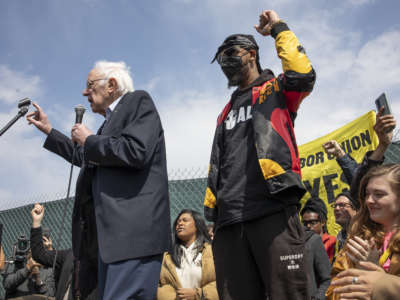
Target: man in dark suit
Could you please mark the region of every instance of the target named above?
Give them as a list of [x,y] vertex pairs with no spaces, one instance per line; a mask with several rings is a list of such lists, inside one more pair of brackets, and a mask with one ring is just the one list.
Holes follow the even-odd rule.
[[[103,115],[106,119],[97,134],[93,134],[84,124],[77,124],[73,126],[70,138],[52,128],[45,113],[38,105],[34,104],[37,110],[27,116],[28,121],[47,135],[44,147],[81,167],[76,187],[72,229],[74,257],[78,260],[74,270],[79,269],[79,288],[74,287],[74,292],[84,299],[97,284],[89,279],[97,271],[94,262],[98,261],[98,299],[154,299],[161,267],[162,255],[170,246],[170,219],[164,135],[159,115],[149,94],[144,91],[133,91],[133,83],[127,66],[122,62],[118,63],[99,61],[89,73],[83,95],[87,97],[93,112]],[[74,142],[78,145],[74,152]]]

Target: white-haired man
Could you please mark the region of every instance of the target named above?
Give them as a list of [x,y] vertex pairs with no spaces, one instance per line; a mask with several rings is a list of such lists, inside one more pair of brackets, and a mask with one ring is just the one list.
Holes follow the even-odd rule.
[[[84,124],[75,124],[72,128],[71,139],[51,127],[46,115],[38,105],[34,104],[37,110],[27,116],[28,121],[47,135],[44,147],[81,167],[76,187],[72,229],[74,255],[77,260],[75,270],[79,270],[79,280],[74,285],[74,294],[86,299],[96,286],[96,280],[91,279],[98,269],[98,299],[155,299],[161,265],[162,253],[170,247],[170,219],[164,136],[159,116],[151,98],[145,91],[133,91],[133,84],[126,63],[99,61],[89,73],[83,95],[87,97],[93,112],[103,115],[106,120],[95,135]],[[74,141],[78,145],[73,159]]]

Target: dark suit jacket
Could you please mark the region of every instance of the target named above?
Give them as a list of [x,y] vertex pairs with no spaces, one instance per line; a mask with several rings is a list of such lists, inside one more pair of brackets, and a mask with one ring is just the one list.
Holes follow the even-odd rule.
[[[74,256],[80,260],[92,256],[88,263],[92,265],[97,262],[94,256],[96,250],[94,245],[98,244],[99,252],[103,261],[109,263],[159,254],[168,250],[171,242],[170,227],[170,218],[165,144],[163,131],[159,115],[149,94],[144,91],[136,91],[124,95],[111,114],[100,134],[89,136],[83,147],[77,147],[74,164],[82,168],[77,180],[73,218],[73,246]],[[46,140],[44,147],[71,162],[73,154],[73,143],[68,137],[53,128]],[[98,242],[96,242],[96,231],[91,225],[95,221],[97,225],[97,234]]]

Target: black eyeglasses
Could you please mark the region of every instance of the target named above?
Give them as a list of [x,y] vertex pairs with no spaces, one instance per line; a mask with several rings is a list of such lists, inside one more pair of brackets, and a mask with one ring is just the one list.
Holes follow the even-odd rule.
[[314,226],[318,224],[319,222],[320,224],[320,220],[319,219],[316,219],[312,220],[306,220],[308,221],[304,220],[302,221],[303,225],[307,227],[309,225]]
[[92,89],[94,84],[96,81],[105,80],[105,78],[101,78],[99,79],[91,80],[87,80],[86,84],[86,88],[87,90]]
[[331,205],[331,206],[333,209],[338,208],[344,208],[349,207],[353,208],[353,206],[351,204],[347,203],[334,203],[332,204]]

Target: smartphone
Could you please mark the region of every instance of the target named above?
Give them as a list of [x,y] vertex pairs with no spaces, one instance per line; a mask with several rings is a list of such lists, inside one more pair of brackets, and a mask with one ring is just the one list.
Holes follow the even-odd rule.
[[383,115],[392,114],[391,109],[387,100],[386,97],[385,93],[383,93],[375,100],[376,108],[378,113],[380,109],[383,105],[384,109]]

